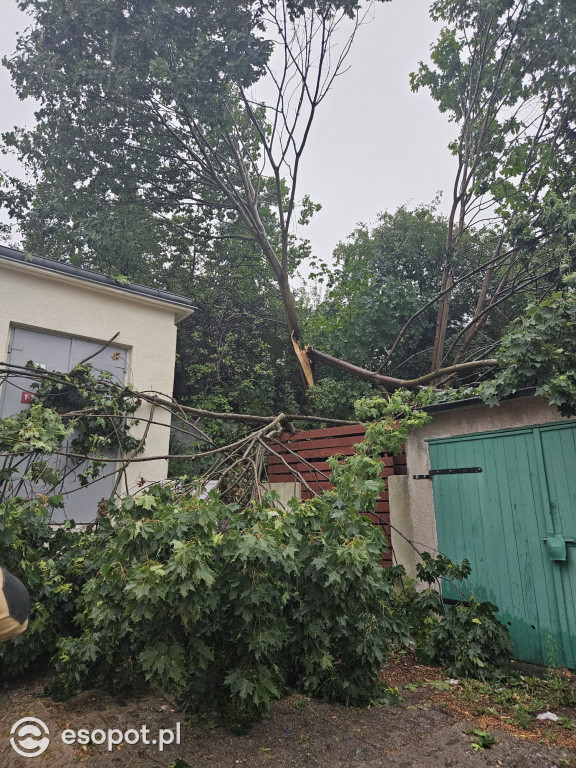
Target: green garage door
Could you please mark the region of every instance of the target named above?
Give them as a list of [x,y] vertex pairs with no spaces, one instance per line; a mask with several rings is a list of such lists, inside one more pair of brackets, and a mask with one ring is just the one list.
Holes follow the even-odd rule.
[[[429,450],[439,551],[456,560],[469,559],[473,571],[463,587],[465,592],[499,605],[498,617],[510,630],[517,659],[545,665],[576,667],[576,423],[562,423],[529,428],[430,440]],[[457,599],[461,596],[455,588],[448,586],[444,588],[444,598]]]

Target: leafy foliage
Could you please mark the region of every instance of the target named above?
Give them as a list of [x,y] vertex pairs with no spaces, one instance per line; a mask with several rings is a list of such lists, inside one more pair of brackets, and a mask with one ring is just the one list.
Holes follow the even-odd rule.
[[490,603],[477,601],[474,597],[470,597],[467,604],[462,603],[448,607],[445,617],[430,627],[424,643],[420,649],[420,656],[425,662],[441,664],[449,675],[456,677],[486,678],[491,676],[497,667],[502,667],[509,662],[511,651],[511,643],[507,629],[492,615],[499,609]]
[[464,595],[461,602],[444,608],[440,592],[430,587],[443,579],[450,581],[462,581],[468,577],[471,571],[469,562],[465,559],[459,564],[440,554],[435,558],[425,551],[421,556],[422,562],[417,565],[418,579],[430,586],[426,590],[417,591],[411,582],[397,599],[398,603],[397,611],[404,616],[415,642],[418,658],[425,663],[441,665],[451,677],[477,678],[484,679],[491,677],[498,669],[508,663],[511,651],[511,644],[507,628],[494,617],[497,607],[488,602],[480,602],[472,596],[468,598]]
[[388,642],[397,629],[385,606],[390,589],[378,563],[385,543],[381,533],[356,512],[365,489],[345,502],[337,491],[283,512],[263,505],[241,510],[222,504],[217,497],[175,499],[167,488],[156,487],[138,498],[126,497],[100,526],[99,568],[95,576],[85,584],[79,603],[82,636],[62,639],[56,660],[60,692],[73,693],[83,687],[95,685],[123,687],[145,679],[161,691],[179,697],[185,707],[200,714],[209,709],[220,711],[231,724],[241,727],[266,711],[271,699],[279,697],[289,682],[310,695],[350,703],[367,703],[378,695],[377,674],[386,657]]
[[[412,75],[412,88],[428,87],[440,110],[462,126],[463,134],[453,147],[455,154],[467,147],[472,158],[478,151],[478,167],[473,179],[474,193],[479,196],[488,191],[499,206],[498,211],[504,219],[534,212],[535,195],[544,200],[549,193],[570,193],[570,182],[563,176],[575,146],[568,126],[575,116],[572,96],[574,56],[572,40],[576,16],[572,2],[552,0],[543,3],[532,0],[521,3],[436,0],[431,5],[431,18],[446,23],[432,52],[432,65],[420,64],[418,72]],[[536,126],[535,113],[544,123],[531,131],[526,128]],[[561,136],[566,135],[567,142],[560,152]],[[549,173],[544,184],[541,176],[544,168]],[[483,51],[474,50],[479,43],[484,43]],[[477,92],[470,93],[469,83],[473,83]]]
[[473,729],[466,732],[472,736],[471,742],[472,748],[476,751],[489,748],[497,744],[497,739],[488,732],[478,729]]
[[[435,0],[431,5],[431,18],[445,24],[431,52],[431,63],[422,63],[411,77],[412,89],[427,88],[441,111],[457,124],[458,132],[450,147],[457,164],[441,287],[444,293],[438,304],[437,327],[432,368],[439,367],[442,360],[462,361],[470,347],[482,355],[502,330],[525,306],[531,294],[541,297],[557,287],[564,264],[573,260],[575,196],[574,160],[576,151],[574,124],[576,117],[573,83],[575,60],[573,40],[576,28],[575,4],[567,0],[508,2],[473,0]],[[466,313],[470,318],[454,337],[450,332],[451,316],[461,317],[461,309],[451,308],[454,281],[470,268],[464,240],[472,228],[479,234],[490,229],[495,236],[486,253],[481,285]]]
[[450,580],[453,579],[459,581],[466,579],[470,575],[471,571],[469,560],[465,559],[460,564],[455,563],[445,556],[441,554],[434,558],[427,552],[424,552],[421,556],[422,561],[417,564],[417,573],[420,580],[430,585],[442,578]]
[[[57,530],[48,525],[50,509],[62,503],[61,497],[9,498],[0,505],[0,559],[28,585],[34,599],[31,627],[21,638],[0,648],[1,664],[19,673],[52,662],[56,674],[48,689],[53,696],[67,697],[93,685],[121,691],[146,682],[201,717],[217,711],[233,729],[242,731],[268,711],[271,701],[291,687],[318,698],[360,706],[393,698],[393,692],[382,688],[377,679],[392,644],[406,645],[424,624],[423,652],[465,674],[483,674],[504,657],[505,630],[488,614],[493,607],[473,601],[437,621],[431,611],[440,611],[438,593],[427,589],[410,602],[397,599],[391,575],[379,565],[386,538],[363,514],[373,511],[383,487],[380,453],[395,450],[408,431],[427,419],[410,405],[413,394],[399,391],[391,398],[369,398],[358,403],[358,415],[376,420],[366,428],[366,440],[351,457],[330,459],[334,489],[308,501],[294,501],[289,511],[275,508],[273,494],[241,508],[217,496],[157,485],[138,495],[103,503],[98,523],[80,536],[69,525]],[[53,377],[63,386],[42,392],[62,414],[35,403],[37,418],[44,412],[61,430],[43,437],[39,430],[28,430],[34,445],[59,446],[74,381],[82,396],[92,389],[81,370],[78,379]],[[440,575],[463,579],[470,567],[424,556],[419,575],[430,584]],[[89,407],[83,417],[95,418]]]
[[[275,286],[272,271],[261,263],[261,257],[255,244],[238,240],[231,246],[225,241],[217,240],[204,248],[192,261],[182,257],[161,276],[171,291],[193,298],[196,309],[191,317],[179,324],[175,384],[175,395],[181,402],[220,412],[252,413],[268,415],[279,412],[297,412],[306,409],[307,403],[301,395],[300,375],[283,337],[284,317],[281,299]],[[307,253],[306,247],[293,241],[290,248],[290,260],[296,265]],[[273,226],[270,213],[268,219]]]
[[31,616],[27,632],[12,641],[0,644],[0,669],[3,679],[14,679],[32,671],[46,668],[55,652],[58,640],[64,635],[74,633],[75,601],[90,570],[90,561],[86,556],[90,537],[81,538],[70,526],[54,529],[48,525],[52,511],[62,503],[62,496],[42,497],[28,501],[18,498],[11,498],[0,502],[0,562],[26,585],[32,597]]
[[575,291],[576,275],[572,273],[565,277],[565,290],[554,294],[537,304],[531,304],[523,317],[518,318],[504,337],[498,352],[499,370],[493,380],[484,384],[480,391],[481,397],[491,405],[497,404],[501,399],[514,393],[517,389],[528,386],[537,386],[537,393],[547,397],[550,403],[556,405],[563,416],[576,416],[576,349],[575,345],[576,309]]
[[310,387],[307,393],[308,400],[315,414],[326,418],[351,419],[354,414],[354,403],[360,398],[370,396],[373,392],[372,386],[367,382],[351,379],[347,377],[338,378],[337,375],[324,375],[315,379],[315,387]]
[[[437,211],[437,200],[429,205],[421,205],[412,210],[402,206],[392,213],[380,212],[376,225],[371,227],[361,224],[334,251],[334,265],[315,263],[313,276],[327,285],[326,297],[317,307],[306,324],[306,330],[313,344],[354,364],[372,369],[380,366],[405,322],[437,294],[441,287],[438,265],[443,260],[449,224]],[[419,375],[429,364],[434,335],[436,306],[432,303],[409,327],[394,357],[394,375],[410,377]],[[473,301],[474,290],[479,285],[478,279],[469,281],[462,289],[455,289],[455,303],[462,317]],[[466,245],[469,264],[480,261],[483,250],[483,237],[469,236]],[[456,329],[460,323],[455,320],[452,327]],[[391,371],[387,365],[384,374]]]
[[[58,412],[53,409],[46,408],[39,402],[34,402],[30,408],[13,417],[7,417],[0,422],[0,448],[3,453],[18,455],[22,452],[31,454],[40,453],[53,453],[59,448],[63,440],[70,436],[74,429],[73,425],[66,425]],[[4,468],[2,478],[5,483],[14,470]]]
[[377,455],[386,452],[397,454],[401,453],[410,430],[416,429],[430,421],[431,417],[424,411],[418,409],[420,395],[399,388],[389,398],[377,397],[360,399],[355,405],[356,417],[362,421],[367,421],[365,442],[357,447],[360,452],[371,452]]

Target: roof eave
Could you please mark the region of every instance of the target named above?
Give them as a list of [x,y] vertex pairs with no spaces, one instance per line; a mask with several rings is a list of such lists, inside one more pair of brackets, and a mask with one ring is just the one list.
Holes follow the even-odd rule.
[[108,289],[120,292],[138,299],[171,307],[174,311],[176,324],[193,313],[196,308],[190,299],[163,291],[134,283],[122,284],[110,277],[74,266],[42,257],[28,256],[19,251],[0,245],[0,260],[19,268],[27,268],[31,267],[51,274],[62,279],[73,279],[80,280],[100,289]]
[[[431,413],[435,413],[467,407],[483,405],[488,405],[479,397],[466,398],[466,399],[435,403],[427,406],[423,406],[421,410]],[[507,397],[502,402],[523,397],[533,397],[536,393],[536,387],[526,387],[518,390],[514,393]]]

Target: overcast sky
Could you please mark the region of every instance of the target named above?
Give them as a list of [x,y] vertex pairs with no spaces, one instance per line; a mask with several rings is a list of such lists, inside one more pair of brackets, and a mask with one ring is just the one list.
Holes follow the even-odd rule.
[[[425,92],[413,94],[409,86],[409,73],[416,68],[419,60],[426,58],[439,28],[428,19],[428,0],[394,0],[376,5],[375,19],[360,30],[349,58],[350,70],[336,81],[332,91],[319,109],[302,166],[299,188],[300,196],[307,193],[324,207],[302,233],[311,239],[314,255],[327,259],[337,243],[346,238],[360,221],[370,223],[383,209],[394,210],[402,204],[428,203],[440,191],[444,193],[442,209],[446,209],[454,171],[454,161],[446,147],[456,132]],[[7,71],[0,67],[0,131],[33,122],[34,105],[17,99],[12,89]],[[0,0],[0,53],[5,56],[14,50],[17,32],[26,29],[27,17],[17,10],[15,0]],[[1,157],[2,168],[13,170],[12,160]]]
[[455,126],[449,123],[426,92],[411,93],[408,74],[416,69],[419,60],[428,58],[429,49],[439,29],[428,17],[426,0],[394,0],[377,6],[375,21],[360,30],[350,57],[351,70],[337,81],[333,93],[319,111],[302,174],[301,188],[324,206],[308,228],[308,236],[319,255],[330,253],[336,244],[350,233],[359,221],[370,222],[384,209],[393,210],[405,203],[415,204],[430,202],[438,191],[443,191],[443,208],[447,207],[448,193],[453,183],[455,161],[447,149],[448,142],[454,138]]

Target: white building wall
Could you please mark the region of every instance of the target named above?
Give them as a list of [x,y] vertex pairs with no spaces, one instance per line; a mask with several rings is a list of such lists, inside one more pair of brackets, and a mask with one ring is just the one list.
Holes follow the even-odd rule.
[[[140,391],[151,390],[171,395],[173,386],[176,342],[175,316],[181,309],[158,300],[144,297],[40,269],[28,264],[21,264],[1,261],[0,266],[0,359],[6,361],[8,354],[11,326],[18,326],[83,338],[87,340],[105,343],[119,332],[113,344],[129,350],[126,381]],[[169,443],[169,414],[157,408],[153,419],[167,426],[150,425],[144,455],[167,455]],[[127,472],[128,490],[134,492],[141,477],[148,483],[165,479],[167,475],[167,460],[133,463]],[[143,419],[149,416],[152,407],[145,403],[137,413]],[[145,426],[143,422],[133,433],[141,435]]]

